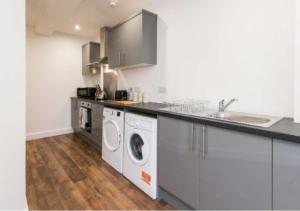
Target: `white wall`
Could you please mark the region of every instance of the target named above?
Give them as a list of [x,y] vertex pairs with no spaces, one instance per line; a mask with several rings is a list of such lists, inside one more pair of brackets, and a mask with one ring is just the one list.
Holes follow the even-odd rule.
[[27,28],[26,51],[27,68],[26,73],[27,79],[27,109],[26,111],[27,115],[26,119],[27,129],[27,139],[33,139],[71,132],[70,111],[70,96],[76,96],[76,87],[95,85],[98,79],[97,77],[87,77],[83,78],[81,74],[81,45],[89,41],[84,38],[58,33],[51,36],[42,36],[33,33],[31,28]]
[[[155,67],[122,71],[120,75],[119,87],[124,88],[135,86],[140,86],[146,90],[152,92],[152,100],[156,101],[175,99],[192,98],[209,100],[216,106],[219,99],[226,98],[238,98],[239,102],[234,105],[231,109],[236,110],[274,115],[293,116],[293,47],[294,19],[295,13],[294,8],[295,0],[191,0],[187,1],[179,0],[155,0],[147,9],[159,14],[159,64]],[[163,96],[158,93],[158,87],[167,86],[167,95]]]
[[0,44],[1,48],[0,53],[1,62],[0,79],[0,90],[2,90],[2,99],[0,105],[0,114],[1,118],[0,125],[1,130],[0,137],[0,167],[1,171],[0,178],[0,210],[6,210],[10,209],[25,210],[27,206],[25,194],[25,0],[0,0],[0,15],[1,35]]

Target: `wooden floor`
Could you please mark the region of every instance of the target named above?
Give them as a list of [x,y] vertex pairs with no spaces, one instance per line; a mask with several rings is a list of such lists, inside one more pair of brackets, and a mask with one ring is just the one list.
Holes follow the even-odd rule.
[[154,201],[133,185],[126,179],[101,160],[101,155],[95,150],[83,141],[72,134],[62,136],[47,138],[39,140],[27,142],[27,191],[26,189],[29,208],[32,210],[66,210],[106,209],[147,210],[173,209],[171,206],[163,202]]

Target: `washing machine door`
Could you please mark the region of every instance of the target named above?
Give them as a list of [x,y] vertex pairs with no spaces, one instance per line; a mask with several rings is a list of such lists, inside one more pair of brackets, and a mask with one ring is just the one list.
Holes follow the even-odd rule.
[[103,143],[107,149],[113,152],[114,152],[120,148],[121,146],[121,134],[120,129],[118,125],[115,121],[111,120],[107,120],[109,121],[105,121],[103,125]]
[[145,138],[141,131],[135,130],[129,135],[129,137],[127,141],[127,150],[128,156],[130,159],[135,165],[142,166],[148,161],[151,150],[149,143]]

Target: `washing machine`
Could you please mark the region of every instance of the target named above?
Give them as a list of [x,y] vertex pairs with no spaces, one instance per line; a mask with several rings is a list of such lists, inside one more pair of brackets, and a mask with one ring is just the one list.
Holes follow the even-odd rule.
[[129,113],[125,113],[125,125],[124,148],[123,171],[123,175],[126,177],[134,184],[152,198],[155,199],[157,198],[157,119],[145,116]]
[[122,173],[123,159],[123,149],[124,125],[124,112],[119,110],[108,108],[104,108],[103,115],[103,123],[102,146],[102,159],[119,172]]

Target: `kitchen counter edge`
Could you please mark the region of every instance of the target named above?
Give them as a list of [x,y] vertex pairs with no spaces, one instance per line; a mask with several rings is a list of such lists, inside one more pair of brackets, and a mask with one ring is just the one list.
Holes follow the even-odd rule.
[[173,118],[190,121],[201,124],[218,127],[220,128],[233,130],[237,131],[271,138],[300,143],[300,124],[294,122],[292,118],[284,118],[280,121],[269,128],[265,128],[252,126],[241,124],[227,122],[220,120],[216,120],[203,117],[199,117],[195,116],[182,114],[166,111],[160,110],[168,105],[165,104],[149,102],[151,103],[146,103],[127,105],[117,103],[111,100],[97,101],[74,97],[71,97],[71,99],[76,99],[86,101],[93,103],[98,104],[109,107],[119,109],[123,109],[127,111],[138,112],[150,115],[160,115],[168,117]]

